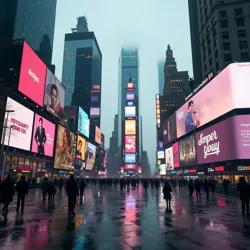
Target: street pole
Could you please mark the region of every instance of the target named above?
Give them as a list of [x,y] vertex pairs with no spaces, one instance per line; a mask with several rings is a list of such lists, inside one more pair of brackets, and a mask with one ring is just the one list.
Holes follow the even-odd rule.
[[2,177],[4,177],[6,166],[6,156],[8,156],[8,152],[9,146],[10,141],[11,131],[14,126],[15,125],[12,125],[8,128],[10,129],[8,137],[8,142],[6,150],[6,154],[5,154],[3,166],[2,170],[3,174],[2,172]]

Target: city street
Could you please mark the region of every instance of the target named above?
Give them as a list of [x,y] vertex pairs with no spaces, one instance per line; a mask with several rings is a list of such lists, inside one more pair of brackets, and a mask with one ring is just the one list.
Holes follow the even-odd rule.
[[89,185],[85,191],[83,204],[76,203],[76,217],[68,217],[66,194],[56,193],[55,204],[54,208],[48,208],[47,203],[42,203],[40,190],[31,190],[26,200],[26,207],[23,214],[17,214],[15,210],[16,206],[16,200],[11,203],[7,218],[1,216],[0,227],[0,249],[16,249],[20,250],[39,249],[126,249],[172,249],[176,250],[195,249],[227,249],[250,249],[250,219],[242,217],[239,201],[236,197],[228,197],[218,194],[207,202],[204,194],[201,201],[188,199],[186,189],[180,194],[174,192],[172,202],[172,212],[165,211],[165,201],[162,197],[162,191],[158,193],[154,190],[149,189],[146,195],[141,186],[135,191],[121,193],[119,188],[105,189]]

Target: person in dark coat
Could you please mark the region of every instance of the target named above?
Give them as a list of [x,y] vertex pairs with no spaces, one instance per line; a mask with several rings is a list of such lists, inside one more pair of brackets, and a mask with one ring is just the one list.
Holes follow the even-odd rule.
[[155,182],[155,186],[158,193],[158,191],[160,186],[160,182],[159,179],[156,179]]
[[62,188],[64,184],[64,182],[62,178],[60,178],[59,181],[59,186],[60,194],[62,189]]
[[3,209],[3,213],[7,213],[8,211],[8,209],[9,203],[13,201],[13,197],[15,192],[14,186],[11,180],[11,177],[9,176],[2,182],[1,187],[1,200],[4,205]]
[[25,176],[21,176],[21,178],[19,182],[17,183],[16,188],[16,192],[18,193],[17,202],[17,206],[16,211],[19,211],[20,205],[20,201],[21,203],[21,211],[25,210],[24,209],[25,201],[25,197],[28,193],[28,189],[29,189],[27,181],[25,180]]
[[146,193],[147,191],[148,186],[149,188],[149,181],[146,179],[144,179],[143,184],[143,186],[145,190]]
[[204,190],[206,194],[206,198],[209,199],[209,193],[210,187],[209,183],[207,179],[206,178],[203,185],[204,189]]
[[223,182],[223,186],[225,194],[226,195],[228,195],[228,187],[229,183],[228,180],[224,179]]
[[197,199],[200,198],[201,198],[201,183],[198,178],[195,182],[195,187]]
[[193,180],[191,179],[190,178],[188,185],[189,193],[189,197],[192,198],[193,198],[194,186]]
[[86,184],[84,180],[85,179],[81,179],[80,186],[79,184],[80,194],[80,198],[82,199],[84,191],[85,187],[86,189]]
[[46,200],[46,196],[48,192],[49,185],[49,181],[47,177],[42,181],[41,187],[43,195],[43,201],[45,201]]
[[164,199],[166,200],[167,207],[170,208],[171,199],[171,195],[172,189],[171,185],[166,181],[163,188]]
[[209,181],[212,193],[214,195],[216,184],[215,180],[214,179],[210,179],[210,181]]
[[53,200],[54,202],[54,196],[56,192],[56,187],[54,183],[55,182],[50,181],[48,184],[48,190],[47,188],[48,196],[48,201],[50,204]]
[[249,207],[250,191],[250,185],[245,181],[244,177],[240,177],[239,182],[237,185],[237,191],[241,192],[240,193],[240,197],[242,206],[242,214],[244,215],[246,212],[248,216],[249,215],[250,215],[249,211]]
[[121,178],[120,181],[120,189],[123,190],[125,188],[126,182],[124,178]]
[[79,191],[78,186],[75,180],[73,175],[71,175],[69,180],[66,185],[66,190],[68,198],[68,213],[71,214],[75,215],[74,209],[75,207],[76,201],[76,197],[79,196]]

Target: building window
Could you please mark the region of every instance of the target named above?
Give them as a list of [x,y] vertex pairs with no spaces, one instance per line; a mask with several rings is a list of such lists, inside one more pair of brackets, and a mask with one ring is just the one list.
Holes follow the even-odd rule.
[[220,18],[223,18],[227,17],[227,11],[220,11]]
[[228,42],[224,43],[223,44],[223,49],[226,50],[230,50],[231,48],[230,47],[230,43]]
[[227,31],[223,32],[222,33],[222,38],[225,39],[229,39],[229,32]]
[[217,61],[216,64],[216,72],[220,71],[219,70],[220,64],[219,66],[219,61]]
[[249,53],[247,52],[243,52],[245,53],[241,53],[241,61],[244,62],[249,62]]
[[218,50],[216,50],[215,53],[215,58],[219,57],[218,56]]
[[237,8],[239,9],[235,9],[235,16],[239,16],[243,14],[242,9],[243,8]]
[[240,41],[239,44],[239,48],[242,49],[247,49],[248,48],[248,44],[247,41]]
[[232,60],[232,56],[229,52],[229,54],[224,54],[224,61],[226,62],[230,62]]
[[244,18],[240,18],[236,19],[236,25],[237,27],[241,27],[245,25],[244,22]]
[[239,30],[237,31],[238,35],[239,38],[246,37],[246,31],[244,30]]
[[221,28],[228,28],[228,20],[222,20],[220,21],[221,25]]
[[210,58],[209,61],[209,65],[211,68],[212,64],[212,58]]

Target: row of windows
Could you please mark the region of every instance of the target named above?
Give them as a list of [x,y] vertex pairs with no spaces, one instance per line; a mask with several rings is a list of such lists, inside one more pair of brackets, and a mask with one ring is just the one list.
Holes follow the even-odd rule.
[[[245,21],[244,17],[240,18],[235,19],[236,25],[237,27],[241,27],[245,26]],[[220,20],[220,24],[222,29],[225,29],[229,27],[228,20],[229,19],[222,19],[224,20]]]
[[[239,16],[243,15],[243,12],[242,8],[236,8],[238,9],[234,9],[234,12],[235,16]],[[227,16],[227,11],[225,10],[221,11],[220,12],[220,18],[226,18]]]
[[[246,37],[246,31],[244,30],[237,30],[237,34],[238,38],[242,38]],[[222,39],[229,39],[230,38],[229,31],[223,31],[222,34]]]
[[[239,49],[247,49],[248,47],[248,42],[246,41],[239,41]],[[231,47],[230,42],[224,42],[223,45],[223,49],[226,50],[231,50]]]

